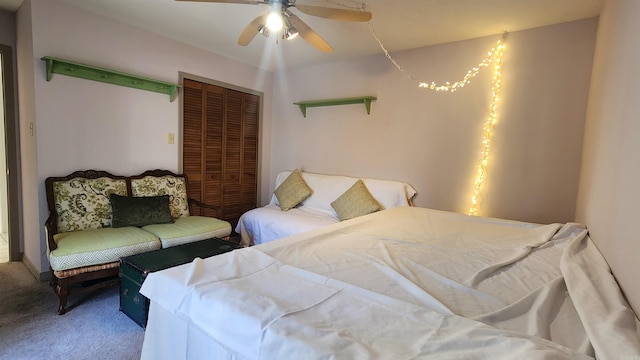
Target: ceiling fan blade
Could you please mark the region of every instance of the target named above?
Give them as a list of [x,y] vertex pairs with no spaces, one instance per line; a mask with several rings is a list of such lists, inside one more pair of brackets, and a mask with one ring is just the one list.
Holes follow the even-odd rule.
[[258,32],[258,26],[266,23],[266,19],[268,14],[263,15],[259,16],[249,23],[245,28],[240,35],[238,40],[238,44],[242,46],[247,46],[251,42]]
[[361,11],[340,9],[308,5],[296,4],[295,7],[302,12],[309,15],[335,20],[344,21],[365,22],[371,20],[372,16],[371,12],[365,11]]
[[333,48],[323,39],[305,23],[298,17],[294,14],[288,13],[290,24],[295,27],[298,31],[300,36],[306,41],[317,49],[323,52],[332,52]]
[[266,3],[264,1],[250,0],[175,0],[178,1],[201,2],[222,3],[226,3],[247,4],[251,4],[253,5],[258,4],[262,4]]

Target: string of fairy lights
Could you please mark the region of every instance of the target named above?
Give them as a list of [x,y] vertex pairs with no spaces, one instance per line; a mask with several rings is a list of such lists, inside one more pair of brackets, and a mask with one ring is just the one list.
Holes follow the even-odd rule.
[[369,27],[375,39],[386,56],[402,74],[412,81],[418,84],[418,87],[436,91],[453,92],[461,89],[480,73],[483,68],[486,68],[493,64],[493,75],[491,89],[491,95],[489,107],[489,115],[486,119],[483,125],[483,133],[481,145],[480,159],[478,160],[476,178],[473,184],[473,190],[471,200],[471,205],[468,210],[468,215],[478,215],[479,200],[483,185],[486,179],[492,145],[492,140],[494,133],[494,128],[498,118],[498,105],[500,98],[502,75],[502,63],[505,47],[504,42],[507,36],[506,31],[502,37],[479,64],[468,71],[461,80],[453,82],[447,82],[439,84],[435,82],[423,82],[416,79],[403,68],[398,63],[389,53],[377,35],[371,23],[369,21]]
[[[493,65],[493,76],[491,86],[491,94],[489,106],[489,114],[483,124],[481,147],[480,156],[476,168],[476,178],[473,184],[473,189],[471,199],[471,204],[468,210],[468,215],[478,215],[478,210],[480,198],[487,175],[492,146],[492,141],[494,133],[494,129],[498,119],[498,105],[500,98],[502,78],[502,64],[505,48],[505,42],[508,34],[505,32],[500,40],[498,40],[494,47],[489,50],[486,57],[476,66],[468,70],[461,80],[453,82],[446,82],[439,84],[435,82],[426,82],[417,80],[401,66],[389,53],[376,33],[371,22],[368,22],[369,28],[374,38],[390,62],[406,77],[413,82],[417,83],[418,87],[439,92],[454,92],[463,88],[471,82],[483,69]],[[362,3],[361,6],[349,6],[333,0],[326,0],[329,2],[339,6],[353,10],[366,10],[366,4]]]
[[[481,155],[477,167],[477,173],[471,200],[471,205],[468,211],[468,215],[478,215],[478,203],[480,195],[486,176],[492,145],[492,140],[494,133],[494,128],[498,118],[498,104],[500,99],[502,76],[502,62],[505,48],[503,40],[499,40],[495,47],[489,53],[492,58],[493,68],[493,73],[489,114],[483,125],[483,134]],[[503,38],[506,39],[506,32]]]

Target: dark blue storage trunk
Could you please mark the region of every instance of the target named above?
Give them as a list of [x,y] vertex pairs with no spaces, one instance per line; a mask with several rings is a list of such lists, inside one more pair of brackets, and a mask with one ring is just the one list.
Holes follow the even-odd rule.
[[193,261],[196,257],[205,258],[231,251],[240,247],[233,243],[216,238],[212,238],[168,248],[125,257],[120,260],[120,310],[142,327],[146,328],[149,308],[149,300],[139,292],[142,284],[149,273],[184,264]]

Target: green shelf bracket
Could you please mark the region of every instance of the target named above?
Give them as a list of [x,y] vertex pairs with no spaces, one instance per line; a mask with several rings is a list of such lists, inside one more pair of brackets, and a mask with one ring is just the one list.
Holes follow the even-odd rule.
[[179,85],[138,76],[106,69],[73,62],[57,58],[45,56],[40,59],[46,62],[46,80],[50,81],[53,73],[56,73],[79,78],[96,81],[138,89],[160,93],[169,95],[171,103],[175,99]]
[[377,100],[377,98],[372,96],[361,96],[363,97],[342,98],[336,99],[316,100],[295,102],[294,105],[298,105],[304,117],[306,118],[306,112],[307,108],[313,107],[332,106],[341,105],[360,104],[364,104],[368,115],[370,114],[371,102]]

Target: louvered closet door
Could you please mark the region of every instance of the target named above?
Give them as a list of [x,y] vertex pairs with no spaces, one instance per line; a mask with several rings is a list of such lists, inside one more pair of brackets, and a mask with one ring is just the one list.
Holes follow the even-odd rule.
[[[193,197],[201,201],[218,207],[217,217],[230,222],[234,228],[241,214],[256,207],[257,191],[257,170],[259,107],[259,96],[185,79],[184,124],[183,168],[190,180],[190,192]],[[187,105],[194,106],[199,100],[200,104],[201,121],[188,119],[187,114],[196,114],[195,110],[188,110]],[[200,136],[199,150],[187,149],[188,146],[199,147],[196,140],[188,141],[188,133],[195,139],[194,133],[199,126]],[[195,90],[192,95],[193,99],[186,99],[192,92],[186,89],[196,89],[195,83],[200,84],[200,97],[196,97]],[[194,170],[200,166],[198,175],[187,173],[187,169]],[[195,192],[192,187],[200,186]],[[197,180],[191,181],[192,175]]]
[[227,103],[225,138],[225,155],[223,199],[225,210],[225,214],[232,218],[240,217],[241,208],[240,210],[241,193],[240,189],[241,179],[242,133],[242,94],[236,91],[227,90]]
[[227,89],[226,94],[226,120],[225,124],[223,201],[226,214],[232,223],[244,212],[256,207],[257,187],[257,150],[258,108],[259,100],[258,96]]
[[242,137],[243,161],[241,167],[242,171],[241,174],[242,178],[241,185],[241,202],[240,200],[241,214],[256,207],[257,203],[257,191],[258,147],[259,113],[260,97],[255,95],[244,94],[243,113],[243,126]]
[[[195,82],[184,78],[183,88],[183,173],[187,175],[188,182],[189,197],[199,201],[203,201],[202,190],[202,171],[203,167],[202,156],[204,113],[204,106],[203,83]],[[204,215],[199,212],[192,215]]]
[[225,89],[217,86],[204,84],[205,94],[205,121],[202,132],[204,145],[202,153],[204,167],[203,172],[202,192],[203,196],[202,202],[219,207],[219,211],[208,210],[204,212],[208,216],[213,216],[217,214],[217,218],[226,219],[224,204],[222,200],[223,182],[222,176],[223,170],[223,164],[224,146],[223,139],[225,104]]

